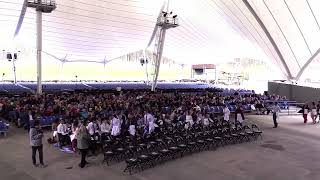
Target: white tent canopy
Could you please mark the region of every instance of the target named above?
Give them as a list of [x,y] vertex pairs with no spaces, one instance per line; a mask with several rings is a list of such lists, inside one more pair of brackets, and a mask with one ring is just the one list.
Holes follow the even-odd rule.
[[[285,77],[295,78],[308,60],[320,49],[320,2],[316,0],[248,0],[247,6],[243,0],[170,0],[170,10],[179,16],[180,27],[168,31],[164,49],[164,56],[185,64],[204,63],[216,63],[220,61],[232,60],[237,57],[248,57],[267,61],[279,68]],[[145,48],[149,40],[156,22],[157,17],[164,0],[56,0],[57,9],[50,14],[43,14],[43,51],[62,59],[75,60],[86,60],[101,61],[105,59],[112,59],[127,53],[137,51]],[[18,37],[13,41],[13,37],[20,14],[22,5],[24,0],[0,0],[0,48],[5,49],[17,47],[34,50],[36,39],[36,14],[34,9],[28,8]],[[271,43],[270,39],[253,13],[261,20],[270,36],[276,44]],[[254,12],[249,10],[248,3]]]

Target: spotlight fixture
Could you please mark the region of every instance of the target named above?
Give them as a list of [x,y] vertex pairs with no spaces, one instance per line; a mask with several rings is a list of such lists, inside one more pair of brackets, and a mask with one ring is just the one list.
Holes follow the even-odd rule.
[[176,18],[177,16],[178,15],[174,15],[173,18]]
[[170,15],[173,13],[171,10]]
[[144,59],[140,59],[140,63],[142,67],[145,63],[145,60]]
[[168,13],[166,12],[162,15],[165,17],[166,17]]

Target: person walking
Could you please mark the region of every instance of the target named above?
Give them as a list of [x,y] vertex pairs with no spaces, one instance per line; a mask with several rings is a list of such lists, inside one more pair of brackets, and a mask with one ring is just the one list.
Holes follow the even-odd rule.
[[241,126],[244,125],[245,118],[244,115],[243,110],[240,104],[238,104],[235,111],[235,126],[236,124],[236,127],[239,122]]
[[91,141],[91,136],[89,135],[85,126],[81,124],[77,132],[77,148],[80,150],[81,154],[81,161],[79,165],[79,167],[84,168],[86,164],[88,164],[87,160],[86,162],[86,157],[88,153],[89,145],[90,139]]
[[317,120],[316,122],[317,116],[317,108],[315,102],[312,102],[311,109],[311,117],[314,125],[315,123],[316,125]]
[[307,123],[308,119],[308,114],[310,109],[308,105],[309,104],[305,104],[302,109],[302,110],[303,115],[304,123]]
[[274,127],[272,128],[277,128],[278,126],[277,118],[278,119],[279,118],[279,114],[281,111],[281,110],[277,102],[275,102],[272,108],[273,116]]
[[[32,148],[32,161],[34,166],[37,167],[39,167],[38,166],[42,168],[46,167],[46,166],[43,161],[43,146],[42,141],[43,137],[43,133],[40,126],[40,122],[38,121],[34,121],[33,126],[31,126],[29,133],[30,140],[30,144]],[[36,153],[38,150],[39,156],[40,165],[39,166],[36,162]]]

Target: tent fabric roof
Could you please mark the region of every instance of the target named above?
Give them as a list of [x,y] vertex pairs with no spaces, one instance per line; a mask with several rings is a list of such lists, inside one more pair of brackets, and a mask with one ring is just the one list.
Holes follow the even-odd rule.
[[[184,63],[215,63],[238,57],[250,57],[269,61],[279,67],[285,76],[291,75],[295,77],[307,61],[320,47],[320,1],[316,0],[251,0],[247,1],[261,20],[274,40],[290,72],[286,70],[284,64],[263,29],[242,0],[171,0],[169,9],[178,15],[180,24],[178,28],[168,30],[164,51],[165,56]],[[163,0],[57,0],[57,9],[50,14],[43,14],[43,50],[60,58],[66,57],[70,60],[97,60],[110,59],[145,48],[149,40],[156,22]],[[13,36],[19,17],[23,0],[0,0],[0,48],[6,48],[12,41]],[[36,34],[36,14],[34,9],[28,8],[21,30],[16,40],[21,47],[35,48]]]

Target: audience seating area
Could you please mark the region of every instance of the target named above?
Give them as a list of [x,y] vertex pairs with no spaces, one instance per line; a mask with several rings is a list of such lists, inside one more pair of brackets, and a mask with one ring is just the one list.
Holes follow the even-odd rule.
[[153,167],[161,163],[183,157],[193,153],[197,153],[208,150],[213,150],[221,146],[242,143],[257,140],[258,136],[262,138],[262,133],[258,127],[255,124],[243,126],[240,124],[232,124],[225,122],[215,121],[207,127],[203,127],[202,125],[197,125],[190,129],[186,130],[183,126],[183,124],[177,124],[176,126],[162,127],[155,133],[150,136],[144,138],[139,136],[135,137],[130,137],[130,136],[115,138],[110,137],[102,142],[104,154],[104,158],[103,162],[109,165],[114,162],[126,161],[126,168],[123,170],[130,173],[144,170],[144,169]]

